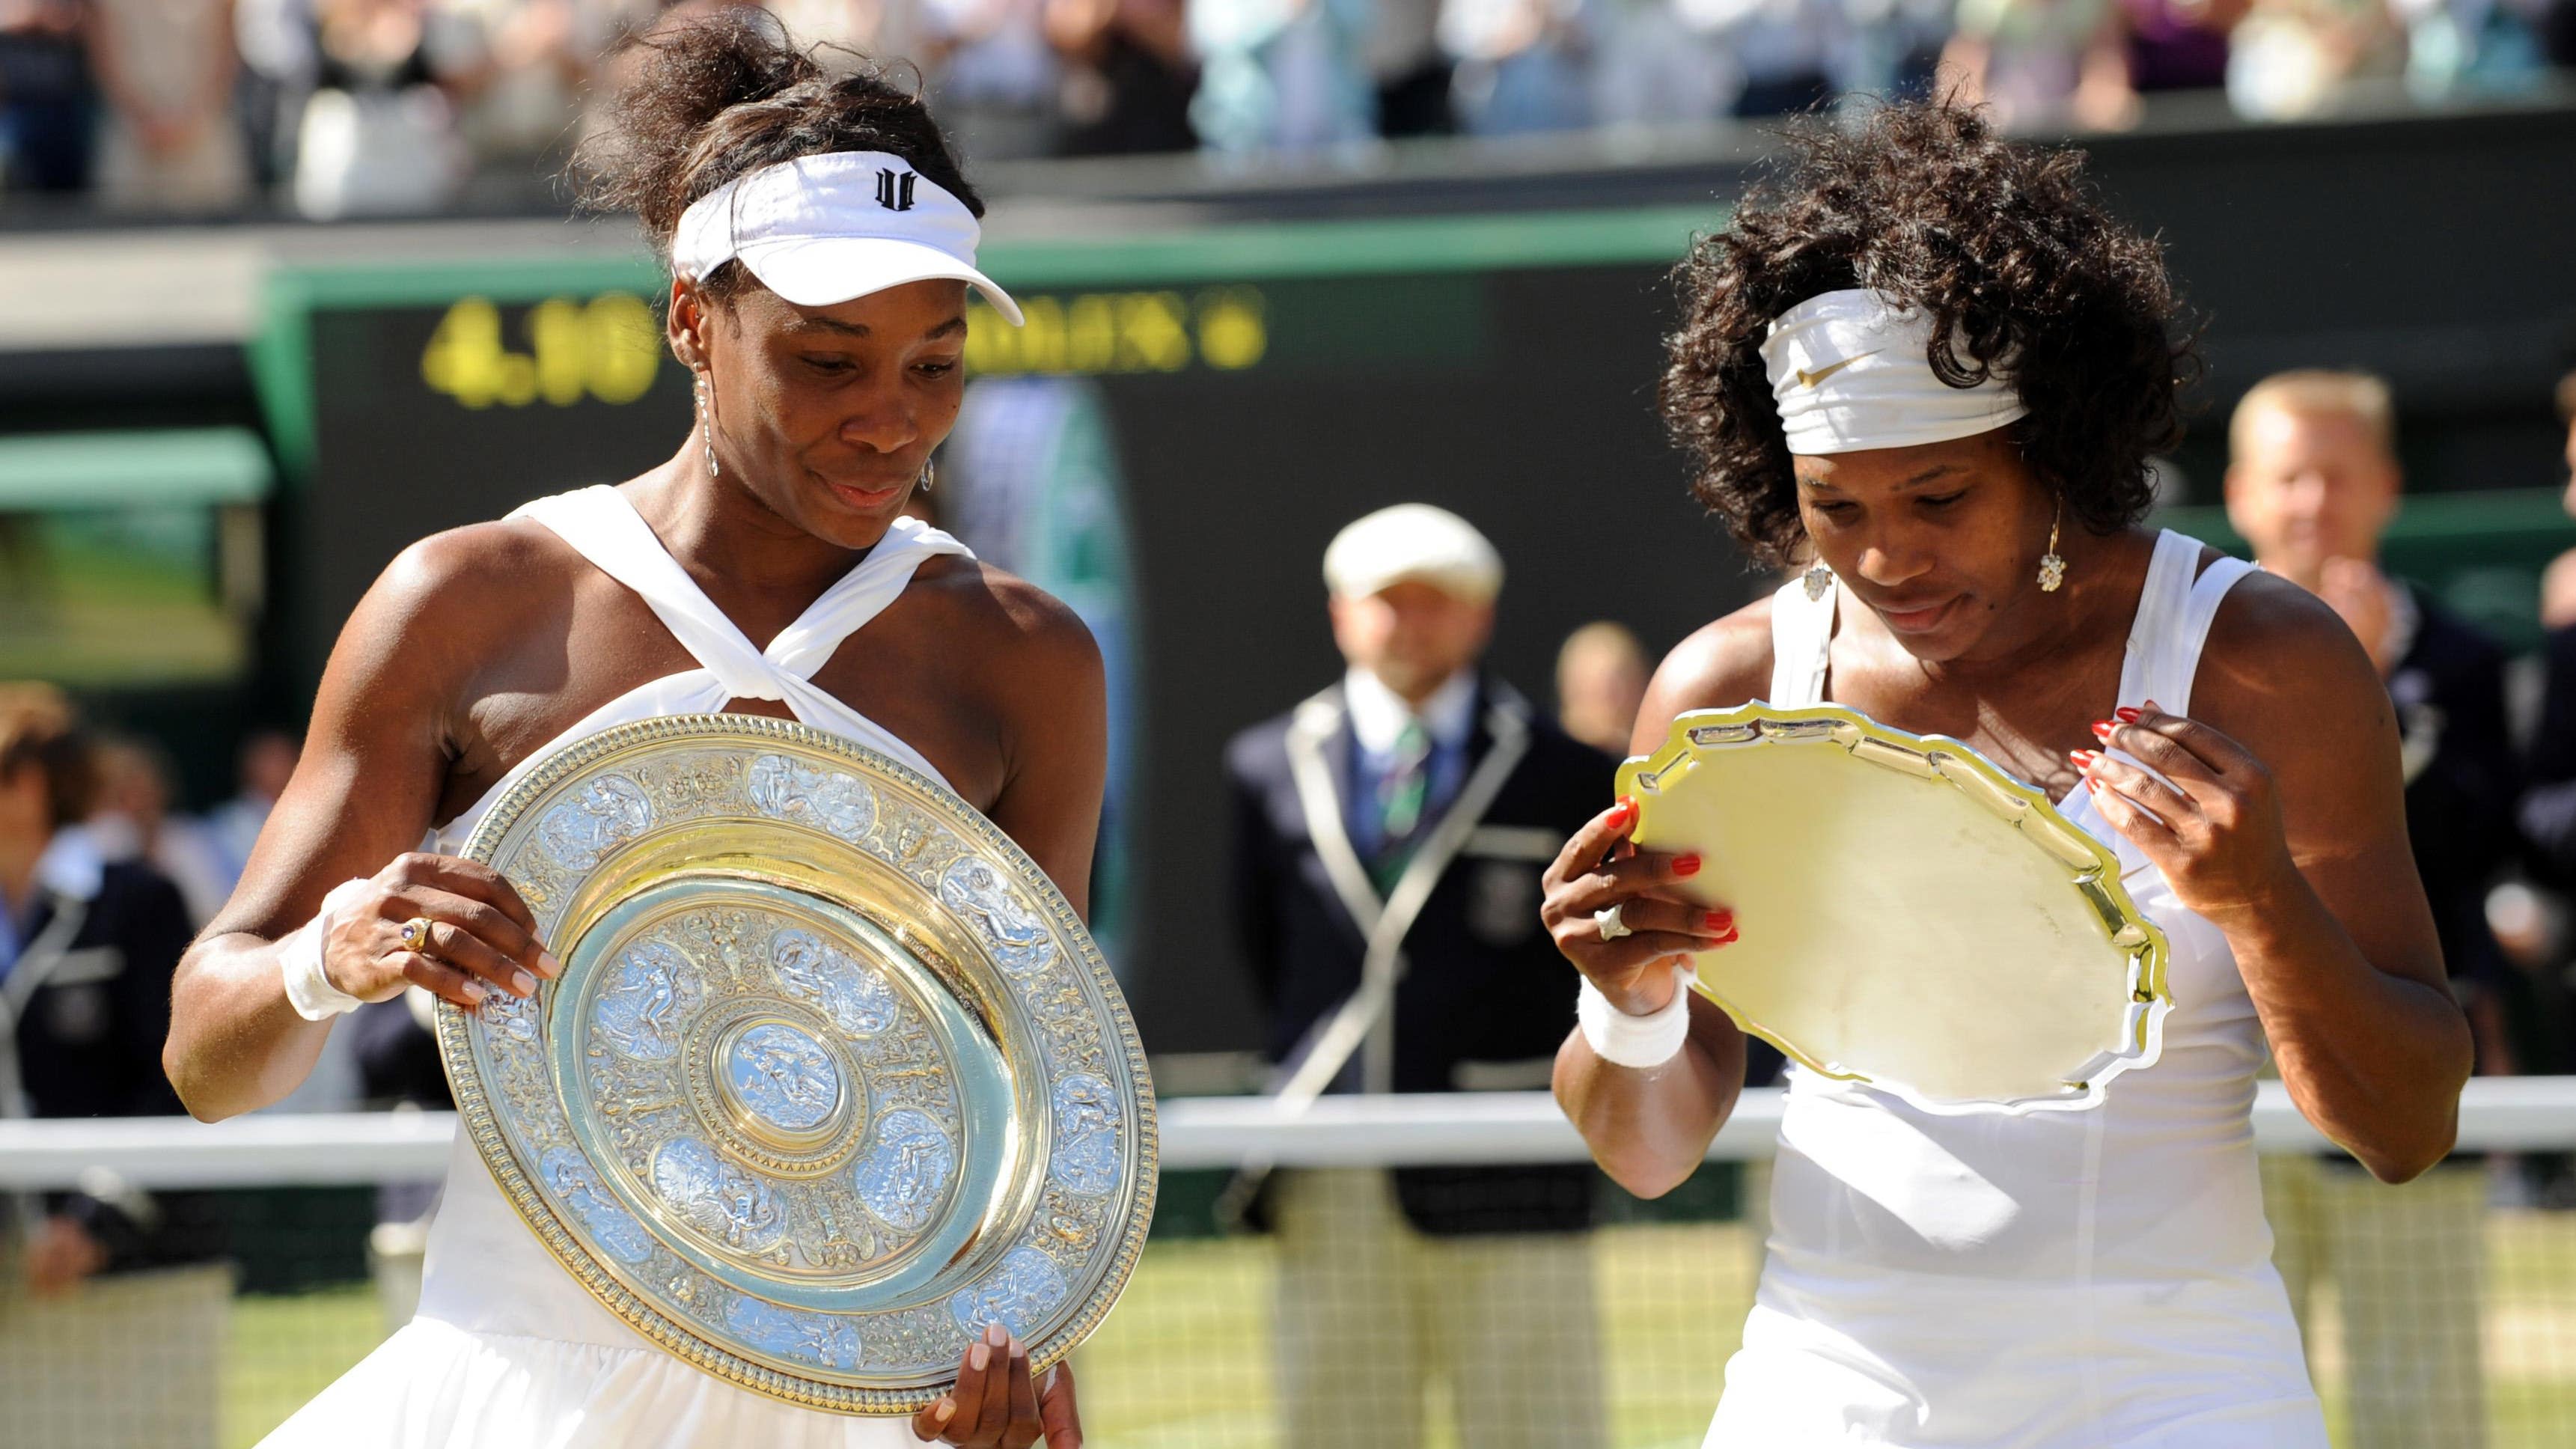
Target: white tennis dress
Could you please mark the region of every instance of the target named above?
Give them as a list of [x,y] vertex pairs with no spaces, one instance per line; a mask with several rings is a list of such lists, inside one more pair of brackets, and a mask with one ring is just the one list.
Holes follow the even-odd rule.
[[[509,1206],[466,1135],[459,1132],[428,1246],[418,1316],[265,1440],[263,1449],[734,1449],[889,1449],[920,1444],[904,1419],[858,1418],[798,1408],[733,1386],[648,1343],[581,1288]],[[720,710],[731,698],[784,699],[802,722],[861,742],[937,780],[941,775],[910,745],[809,682],[838,646],[895,600],[924,561],[939,554],[972,555],[957,539],[911,519],[899,519],[878,547],[763,649],[755,647],[686,575],[620,491],[600,486],[533,501],[511,514],[541,522],[612,578],[638,593],[702,667],[646,683],[594,711],[559,738],[568,741],[643,718]],[[433,835],[430,848],[457,854],[487,809],[552,748],[522,760],[477,803]]]
[[[1884,1094],[1792,1069],[1773,1186],[1767,1265],[1706,1444],[1709,1449],[1817,1449],[1824,1445],[1945,1449],[2326,1449],[2327,1439],[2264,1219],[2248,1112],[2267,1045],[2224,935],[2186,907],[2140,851],[2101,820],[2080,788],[2063,807],[2067,817],[2118,852],[2130,896],[2169,936],[2172,1006],[2156,1065],[2121,1076],[2097,1110],[1985,1116],[1930,1115]],[[2226,559],[2195,575],[2202,544],[2169,531],[2160,536],[2128,642],[2117,704],[2187,713],[2203,641],[2226,592],[2249,566]],[[1811,601],[1796,581],[1775,596],[1773,705],[1822,703],[1839,586]]]

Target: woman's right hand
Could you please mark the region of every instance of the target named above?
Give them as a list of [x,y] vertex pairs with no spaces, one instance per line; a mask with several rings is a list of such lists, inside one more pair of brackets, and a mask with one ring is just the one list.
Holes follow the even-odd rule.
[[[455,1004],[472,1010],[495,990],[523,998],[534,995],[539,978],[559,975],[561,966],[538,938],[535,918],[510,883],[486,865],[460,858],[413,851],[396,858],[370,879],[367,890],[334,913],[323,946],[323,972],[336,989],[366,1001],[385,1001],[414,983]],[[427,922],[426,939],[416,951],[404,942],[403,926],[416,918]]]
[[[1649,1015],[1667,1005],[1677,987],[1672,971],[1649,969],[1733,942],[1738,937],[1732,912],[1691,899],[1675,886],[1701,869],[1700,856],[1638,849],[1626,840],[1639,815],[1634,798],[1625,797],[1579,829],[1543,876],[1542,918],[1559,949],[1618,1010],[1633,1015]],[[1597,913],[1615,907],[1628,934],[1604,940]]]

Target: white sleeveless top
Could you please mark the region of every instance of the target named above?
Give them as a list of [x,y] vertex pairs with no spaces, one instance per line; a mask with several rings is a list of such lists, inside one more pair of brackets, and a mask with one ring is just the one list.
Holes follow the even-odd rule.
[[[2006,1117],[1929,1115],[1885,1094],[1792,1069],[1774,1176],[1767,1266],[1707,1444],[1710,1449],[1799,1449],[1824,1444],[1936,1449],[2326,1449],[2325,1432],[2285,1294],[2272,1264],[2248,1113],[2267,1045],[2224,935],[2178,901],[2160,872],[2100,818],[2080,787],[2060,809],[2117,852],[2132,900],[2168,934],[2173,1002],[2157,1064],[2121,1077],[2096,1110]],[[2226,592],[2250,567],[2228,558],[2198,572],[2201,543],[2169,531],[2159,537],[2129,637],[2117,704],[2188,713],[2202,645]],[[1772,705],[1824,703],[1839,585],[1812,601],[1796,580],[1774,597]]]
[[[263,1449],[671,1449],[738,1445],[785,1449],[888,1449],[919,1444],[905,1420],[856,1418],[802,1409],[737,1388],[652,1345],[589,1296],[510,1208],[466,1135],[459,1132],[429,1243],[418,1316],[268,1438]],[[758,648],[696,587],[619,490],[599,486],[534,501],[510,514],[544,524],[601,570],[639,594],[701,667],[646,683],[599,708],[512,769],[469,809],[432,834],[428,848],[456,854],[490,806],[557,744],[642,718],[718,710],[735,698],[784,700],[799,720],[887,753],[935,780],[943,778],[915,748],[809,682],[842,642],[893,603],[925,560],[941,554],[973,557],[955,538],[907,518],[764,649]]]

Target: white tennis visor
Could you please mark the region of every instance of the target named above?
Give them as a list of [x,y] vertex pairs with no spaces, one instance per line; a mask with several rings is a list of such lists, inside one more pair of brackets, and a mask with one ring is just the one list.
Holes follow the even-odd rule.
[[744,174],[693,203],[685,210],[673,237],[670,260],[677,276],[703,279],[728,260],[738,260],[773,292],[799,306],[828,306],[915,281],[953,278],[973,285],[1012,325],[1024,321],[1017,302],[974,265],[981,226],[963,202],[897,156],[876,152],[837,152],[801,157]]

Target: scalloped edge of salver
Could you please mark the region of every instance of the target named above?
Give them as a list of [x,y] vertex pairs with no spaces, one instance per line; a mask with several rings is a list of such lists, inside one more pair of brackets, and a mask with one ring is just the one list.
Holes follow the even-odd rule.
[[[1096,942],[1059,888],[1020,846],[954,791],[879,751],[800,722],[755,715],[700,713],[656,717],[611,727],[554,748],[525,770],[478,822],[461,854],[484,863],[521,816],[565,778],[608,756],[646,744],[682,738],[781,741],[854,761],[919,793],[950,827],[1021,870],[1017,883],[1030,889],[1076,949],[1074,955],[1100,990],[1136,1093],[1136,1182],[1130,1212],[1104,1273],[1081,1308],[1028,1350],[1032,1372],[1042,1374],[1064,1359],[1105,1320],[1129,1286],[1151,1226],[1159,1183],[1159,1137],[1153,1081],[1132,1013]],[[905,1416],[936,1402],[947,1391],[945,1382],[912,1389],[855,1388],[782,1372],[713,1344],[644,1301],[600,1266],[558,1220],[510,1149],[475,1069],[465,1010],[441,999],[435,1017],[439,1055],[466,1132],[506,1199],[559,1265],[618,1319],[675,1357],[736,1386],[804,1407],[852,1415]],[[540,1002],[555,984],[540,982]]]
[[2106,943],[2129,958],[2128,1050],[2095,1057],[2061,1095],[1998,1101],[1945,1099],[1921,1093],[1910,1086],[1828,1066],[1748,1017],[1702,980],[1692,988],[1719,1007],[1744,1031],[1761,1038],[1816,1075],[1883,1091],[1935,1116],[2018,1115],[2047,1111],[2087,1111],[2101,1106],[2109,1083],[2127,1072],[2152,1066],[2161,1056],[2163,1024],[2173,1005],[2167,974],[2170,947],[2165,933],[2134,904],[2122,881],[2120,860],[2110,848],[2066,818],[2042,792],[2017,779],[1969,745],[1946,735],[1911,735],[1842,706],[1822,705],[1779,708],[1757,699],[1735,708],[1689,711],[1673,720],[1663,744],[1649,755],[1631,757],[1618,768],[1616,790],[1639,804],[1632,840],[1648,845],[1651,805],[1670,780],[1678,783],[1708,752],[1774,744],[1823,743],[1840,747],[1855,758],[1920,779],[1943,781],[2013,826],[2037,850],[2069,871],[2069,885],[2083,896],[2104,928]]

